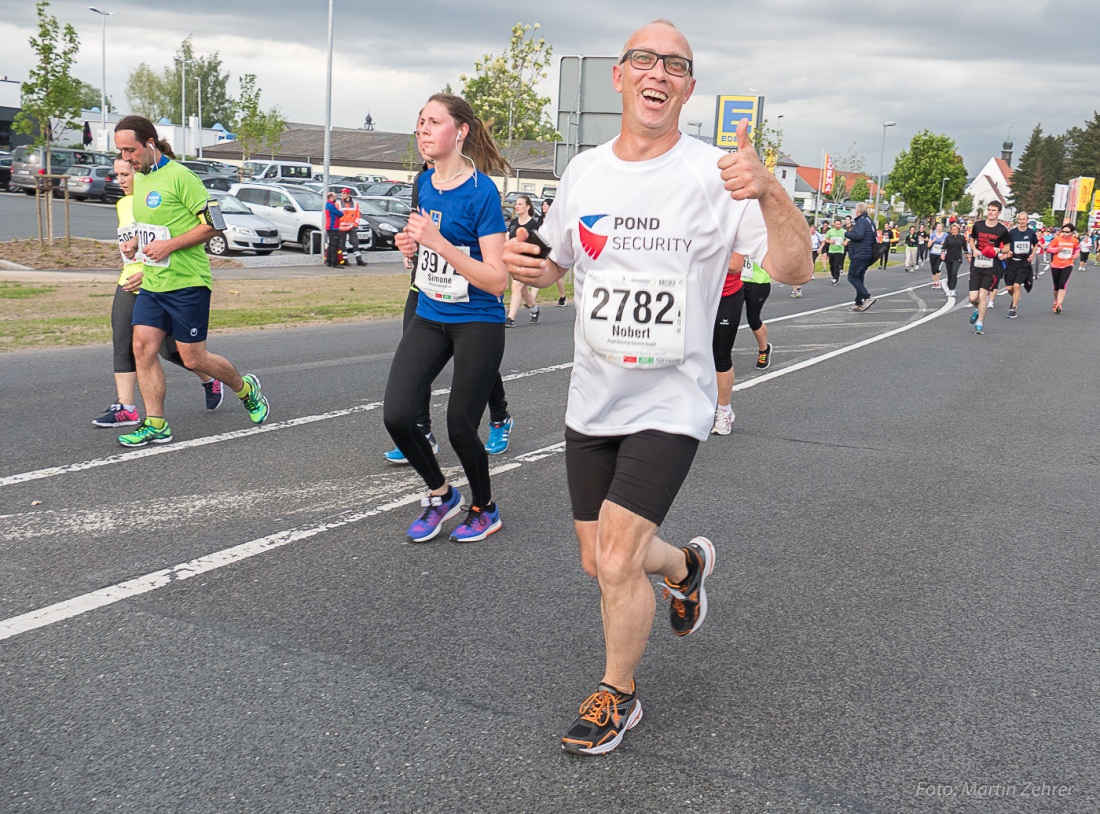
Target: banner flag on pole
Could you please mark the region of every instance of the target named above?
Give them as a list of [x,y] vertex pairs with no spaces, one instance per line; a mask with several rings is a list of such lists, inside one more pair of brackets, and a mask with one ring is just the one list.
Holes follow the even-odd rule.
[[825,168],[825,179],[823,189],[823,194],[830,194],[833,190],[835,169],[833,162],[830,156],[826,153],[824,166]]

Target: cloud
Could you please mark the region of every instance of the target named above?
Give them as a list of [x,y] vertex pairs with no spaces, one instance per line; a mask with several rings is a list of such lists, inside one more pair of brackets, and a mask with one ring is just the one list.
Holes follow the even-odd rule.
[[[380,130],[409,131],[424,100],[449,82],[455,88],[483,54],[504,51],[514,22],[537,22],[556,55],[615,55],[633,29],[655,18],[668,17],[686,34],[695,51],[698,85],[683,119],[702,121],[704,134],[713,128],[715,96],[758,88],[766,95],[765,114],[773,125],[781,113],[784,151],[801,163],[816,165],[822,148],[844,153],[854,141],[870,172],[877,172],[885,119],[898,122],[886,135],[885,167],[924,128],[954,138],[971,174],[996,153],[1011,128],[1017,158],[1036,121],[1048,132],[1060,133],[1089,119],[1095,107],[1095,1],[1079,0],[966,4],[939,0],[903,7],[871,0],[830,3],[790,0],[751,4],[704,0],[679,5],[643,0],[628,5],[561,0],[535,9],[504,2],[367,3],[336,0],[333,73],[333,124],[360,127],[368,109]],[[143,61],[157,70],[167,65],[182,39],[191,34],[197,54],[219,53],[235,92],[240,74],[255,73],[265,107],[278,105],[290,121],[323,122],[326,54],[327,4],[284,0],[219,2],[196,0],[171,5],[135,0],[103,0],[107,9],[118,13],[108,19],[107,92],[121,104],[128,74]],[[0,40],[7,45],[0,72],[21,80],[33,61],[25,40],[34,33],[34,8],[27,0],[0,0]],[[101,21],[82,0],[53,0],[49,12],[76,27],[83,43],[76,75],[99,86]],[[557,101],[557,60],[540,91]]]

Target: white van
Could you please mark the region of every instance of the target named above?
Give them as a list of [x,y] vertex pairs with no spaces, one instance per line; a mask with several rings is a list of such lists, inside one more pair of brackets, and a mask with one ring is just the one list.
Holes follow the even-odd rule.
[[313,178],[313,171],[310,164],[302,162],[271,160],[259,160],[253,159],[244,163],[242,167],[242,177],[247,181],[256,181],[266,183],[303,183]]

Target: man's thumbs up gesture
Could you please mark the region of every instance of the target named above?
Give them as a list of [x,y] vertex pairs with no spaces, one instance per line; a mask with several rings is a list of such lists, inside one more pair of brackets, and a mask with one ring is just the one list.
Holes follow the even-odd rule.
[[738,152],[725,154],[718,162],[725,188],[735,200],[758,199],[763,195],[770,185],[777,183],[775,177],[762,164],[748,137],[749,119],[743,118],[739,123],[736,132]]

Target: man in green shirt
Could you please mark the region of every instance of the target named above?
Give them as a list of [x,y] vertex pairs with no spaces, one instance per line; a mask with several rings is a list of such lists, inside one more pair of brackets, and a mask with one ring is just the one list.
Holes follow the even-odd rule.
[[170,146],[160,138],[153,124],[142,116],[126,116],[115,127],[115,141],[121,156],[135,169],[133,213],[135,237],[122,245],[124,254],[144,264],[144,274],[133,312],[133,343],[139,384],[147,415],[136,431],[119,437],[120,445],[134,447],[171,442],[172,435],[164,416],[165,377],[157,353],[166,334],[174,335],[179,353],[187,368],[221,381],[238,395],[254,423],[261,424],[268,418],[269,405],[254,374],[241,375],[229,361],[206,350],[212,279],[204,244],[224,226],[215,202],[209,201],[207,191],[195,174],[175,161]]
[[845,253],[845,231],[842,227],[839,217],[833,221],[832,227],[826,232],[827,252],[832,285],[837,285],[842,271]]

